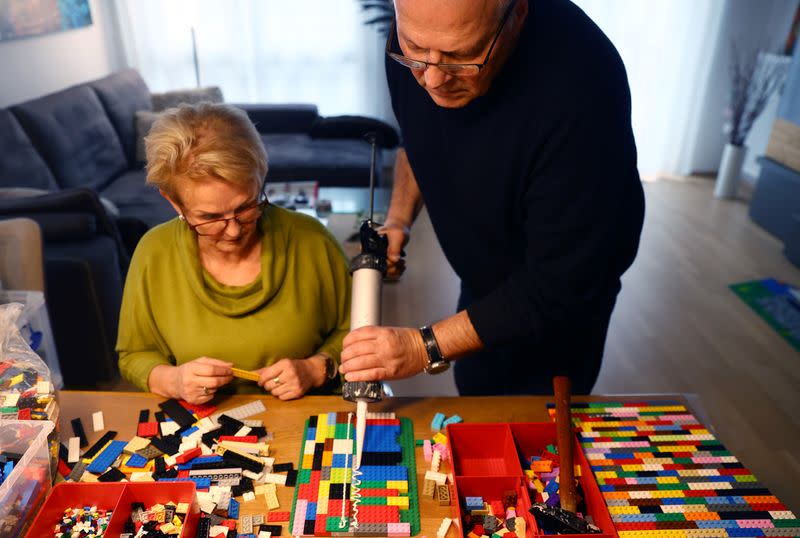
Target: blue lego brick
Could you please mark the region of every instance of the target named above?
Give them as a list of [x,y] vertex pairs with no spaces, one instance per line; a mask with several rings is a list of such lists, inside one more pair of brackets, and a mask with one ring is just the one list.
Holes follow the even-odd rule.
[[193,426],[189,428],[180,433],[181,437],[186,437],[199,430],[200,429],[196,426]]
[[360,470],[362,474],[360,477],[361,481],[375,481],[398,480],[408,480],[408,470],[406,467],[398,466],[361,466]]
[[401,448],[398,439],[400,432],[400,426],[399,425],[368,425],[365,432],[363,452],[400,452]]
[[316,432],[317,428],[315,427],[308,427],[306,430],[306,440],[312,440],[312,441],[316,439]]
[[331,468],[348,468],[349,466],[347,463],[348,457],[344,454],[333,454]]
[[112,465],[122,452],[127,443],[126,441],[116,440],[110,442],[108,446],[99,454],[95,458],[92,463],[87,466],[86,471],[95,474],[103,473],[106,469]]
[[457,414],[450,417],[443,421],[442,426],[443,428],[451,424],[455,424],[463,422],[463,419]]
[[306,513],[306,519],[316,519],[317,503],[318,502],[310,502],[307,504]]
[[211,485],[211,479],[208,477],[182,477],[180,478],[162,478],[157,481],[160,482],[170,482],[189,481],[193,481],[196,485],[196,490],[208,490]]
[[727,528],[728,537],[734,538],[761,537],[765,535],[761,529],[754,528]]
[[441,430],[444,421],[446,417],[443,413],[436,413],[433,418],[431,424],[431,429],[435,431]]
[[235,498],[231,497],[229,502],[228,509],[228,519],[238,519],[239,515],[239,508],[240,504]]
[[183,464],[179,464],[175,466],[178,470],[185,470],[192,469],[194,465],[210,463],[216,463],[224,461],[222,457],[214,455],[215,456],[199,456]]
[[132,454],[125,464],[127,467],[136,468],[142,468],[146,466],[148,460],[138,454]]
[[484,508],[484,502],[482,497],[465,497],[465,505],[468,510],[479,510]]

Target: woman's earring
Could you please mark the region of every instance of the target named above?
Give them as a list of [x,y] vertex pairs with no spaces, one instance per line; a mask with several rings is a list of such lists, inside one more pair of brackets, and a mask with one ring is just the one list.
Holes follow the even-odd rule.
[[185,218],[183,214],[179,214],[179,220],[185,221]]

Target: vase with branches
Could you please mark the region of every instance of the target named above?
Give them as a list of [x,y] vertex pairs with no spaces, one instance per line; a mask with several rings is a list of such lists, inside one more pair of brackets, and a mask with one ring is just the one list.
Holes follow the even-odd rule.
[[715,187],[715,196],[721,198],[732,198],[736,192],[742,165],[746,151],[744,146],[745,140],[755,121],[764,110],[769,99],[781,84],[785,72],[781,65],[773,61],[768,61],[768,55],[756,49],[744,52],[740,51],[736,44],[732,42],[730,70],[731,83],[725,128],[727,140],[720,165]]

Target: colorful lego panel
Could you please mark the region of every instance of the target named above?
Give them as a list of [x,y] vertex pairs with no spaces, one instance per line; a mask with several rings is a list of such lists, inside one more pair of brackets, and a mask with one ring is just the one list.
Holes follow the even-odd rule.
[[[620,538],[790,537],[800,535],[800,520],[761,484],[684,406],[676,402],[654,401],[650,402],[597,402],[572,404],[572,415],[585,453],[594,473]],[[556,413],[550,405],[551,418]]]
[[311,416],[306,423],[301,451],[291,528],[293,536],[409,536],[419,533],[419,513],[416,484],[416,465],[414,457],[413,428],[410,419],[367,419],[361,466],[354,479],[352,470],[355,451],[355,415],[341,412]]

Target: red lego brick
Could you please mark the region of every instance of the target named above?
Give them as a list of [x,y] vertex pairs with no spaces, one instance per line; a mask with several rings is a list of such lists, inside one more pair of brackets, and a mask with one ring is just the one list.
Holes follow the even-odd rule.
[[202,452],[200,448],[194,448],[189,450],[188,450],[181,454],[175,458],[177,464],[182,464],[193,459],[201,454]]
[[252,436],[220,436],[218,441],[229,441],[249,443],[256,443],[259,439],[254,435]]
[[217,408],[213,405],[198,405],[190,404],[180,399],[179,402],[184,408],[193,413],[200,419],[208,416],[215,412]]
[[31,409],[29,408],[18,409],[17,418],[19,420],[30,420],[31,418]]
[[235,519],[226,519],[221,522],[220,525],[224,526],[230,529],[231,530],[235,530],[236,528],[236,523],[237,523]]
[[65,479],[71,472],[71,470],[67,463],[63,461],[63,460],[59,458],[58,463],[58,471]]
[[331,535],[326,530],[326,519],[323,515],[322,517],[317,517],[315,520],[314,536],[320,536]]
[[189,470],[179,470],[178,473],[177,477],[180,478],[188,478],[189,476]]
[[399,506],[365,505],[362,504],[358,506],[358,518],[359,522],[372,523],[383,523],[400,522],[399,515]]
[[159,432],[159,427],[158,422],[148,422],[144,423],[139,423],[137,429],[137,436],[146,438],[151,437],[157,436]]
[[288,522],[290,519],[290,511],[274,511],[272,512],[267,512],[266,521],[269,522]]

